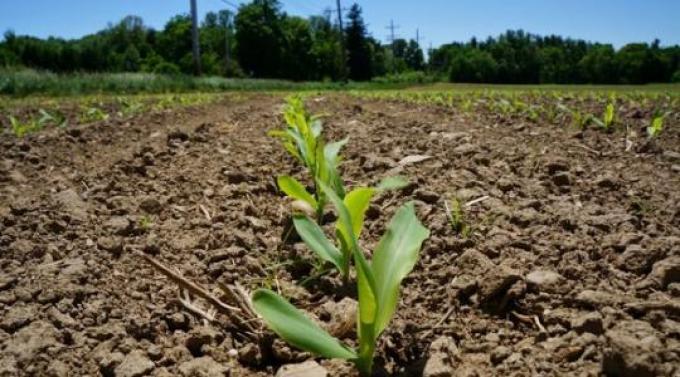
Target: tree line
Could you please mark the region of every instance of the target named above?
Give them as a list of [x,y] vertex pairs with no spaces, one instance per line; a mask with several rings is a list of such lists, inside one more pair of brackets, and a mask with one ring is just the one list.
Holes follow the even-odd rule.
[[555,83],[638,84],[656,82],[680,82],[680,46],[660,47],[660,41],[656,40],[651,43],[630,43],[617,50],[610,44],[593,43],[556,36],[541,37],[520,30],[506,32],[496,38],[479,41],[475,38],[466,43],[453,43],[444,45],[431,52],[429,64],[432,70],[448,74],[449,81],[458,82],[489,83]]
[[[543,37],[519,31],[508,31],[500,36],[482,41],[472,38],[469,42],[446,44],[430,51],[427,63],[423,51],[415,40],[397,39],[387,46],[369,34],[359,5],[353,4],[345,16],[346,23],[342,29],[332,20],[330,11],[307,18],[290,15],[284,12],[279,0],[254,0],[235,11],[208,12],[199,25],[201,62],[204,74],[232,77],[279,78],[299,81],[346,80],[363,81],[390,74],[418,71],[455,82],[506,83],[638,83],[680,81],[680,46],[660,47],[659,42],[629,44],[617,50],[610,44],[593,43],[556,36]],[[149,72],[167,74],[191,74],[194,70],[191,49],[191,18],[187,15],[177,15],[168,21],[161,30],[150,29],[138,16],[129,16],[99,32],[77,39],[68,40],[54,37],[43,39],[6,32],[0,46],[0,67],[26,67],[60,72]]]

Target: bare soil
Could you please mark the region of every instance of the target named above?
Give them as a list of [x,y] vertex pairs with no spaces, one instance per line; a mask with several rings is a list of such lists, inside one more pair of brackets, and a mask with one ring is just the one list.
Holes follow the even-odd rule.
[[[625,152],[625,132],[575,129],[483,114],[466,114],[433,106],[325,95],[307,98],[312,112],[326,113],[325,131],[329,140],[350,136],[342,169],[349,186],[375,184],[388,175],[403,174],[412,184],[400,191],[381,194],[372,204],[361,244],[369,252],[377,243],[392,212],[407,200],[415,200],[420,219],[432,232],[414,272],[406,279],[397,315],[380,340],[376,361],[378,375],[477,376],[599,376],[671,376],[680,374],[680,124],[677,113],[666,119],[666,131],[651,145],[638,135],[634,149]],[[343,288],[335,273],[319,274],[318,262],[302,243],[281,242],[288,219],[288,205],[274,184],[277,174],[305,175],[265,131],[282,126],[280,96],[255,95],[194,108],[40,132],[22,139],[0,134],[0,376],[269,376],[282,366],[310,358],[273,338],[254,344],[239,325],[220,315],[210,324],[180,304],[177,287],[134,252],[143,251],[217,294],[217,283],[239,283],[249,289],[264,285],[274,287],[323,322],[343,321],[353,290]],[[453,231],[444,208],[455,197],[463,203],[471,233],[467,238]],[[647,118],[631,109],[620,120],[641,135]],[[332,375],[352,375],[352,369],[341,362],[318,360]],[[353,336],[351,329],[343,334],[349,344]]]

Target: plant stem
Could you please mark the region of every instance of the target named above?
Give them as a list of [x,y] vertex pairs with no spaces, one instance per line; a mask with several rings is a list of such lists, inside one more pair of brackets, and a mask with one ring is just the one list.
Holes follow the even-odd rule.
[[356,359],[355,364],[359,372],[362,377],[369,377],[372,375],[373,357],[374,349],[375,351],[375,347],[373,344],[368,346],[364,349],[359,349],[359,357]]

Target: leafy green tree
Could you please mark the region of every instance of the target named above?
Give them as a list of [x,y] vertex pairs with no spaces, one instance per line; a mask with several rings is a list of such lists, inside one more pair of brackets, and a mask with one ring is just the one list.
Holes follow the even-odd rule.
[[451,63],[449,78],[451,82],[464,82],[469,83],[492,82],[498,70],[498,66],[496,62],[493,58],[490,53],[477,49],[469,49],[463,54],[456,56]]
[[236,35],[236,53],[243,69],[254,77],[280,77],[282,59],[284,55],[285,38],[283,34],[283,16],[280,9],[280,3],[276,0],[253,0],[253,2],[240,7],[235,19]]
[[315,78],[314,72],[315,68],[314,65],[313,46],[314,42],[309,22],[303,18],[297,17],[285,17],[283,23],[283,27],[285,39],[285,47],[283,59],[281,63],[284,77],[295,80],[310,80]]
[[580,72],[581,81],[594,84],[616,83],[618,79],[618,69],[615,49],[610,45],[598,45],[592,47],[582,58],[577,65]]
[[408,67],[412,70],[420,70],[424,69],[425,64],[423,51],[415,40],[410,40],[404,54],[404,59]]
[[314,70],[315,75],[314,79],[321,80],[341,80],[344,76],[345,63],[343,60],[343,55],[341,38],[342,36],[338,29],[334,28],[329,20],[329,17],[313,16],[309,20],[310,29],[313,38],[312,51],[312,55],[314,59]]

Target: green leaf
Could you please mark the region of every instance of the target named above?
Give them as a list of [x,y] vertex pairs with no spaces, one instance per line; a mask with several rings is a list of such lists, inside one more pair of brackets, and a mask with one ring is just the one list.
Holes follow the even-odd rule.
[[320,119],[313,119],[311,123],[311,131],[312,135],[316,138],[320,135],[323,129],[322,123]]
[[607,128],[613,123],[614,117],[614,106],[612,103],[608,103],[606,107],[605,112],[603,119],[604,127]]
[[302,200],[306,202],[316,209],[317,207],[317,203],[313,196],[307,192],[304,186],[298,181],[294,178],[289,176],[280,176],[277,180],[278,185],[280,190],[284,192],[288,196],[295,199]]
[[324,181],[331,185],[340,198],[344,198],[345,194],[344,183],[339,175],[337,167],[340,160],[339,153],[341,148],[350,140],[346,138],[342,140],[328,144],[324,147],[324,151],[323,155],[325,176]]
[[[353,190],[345,196],[343,202],[348,210],[352,226],[353,234],[357,240],[360,236],[364,221],[366,212],[368,208],[375,189],[371,188],[361,187]],[[343,222],[336,222],[336,228],[343,236],[348,245],[350,243],[348,231]]]
[[[365,257],[359,248],[357,239],[353,232],[347,232],[347,245],[354,256],[357,268],[364,270],[370,285],[371,291],[375,285],[375,280],[369,265]],[[336,208],[338,212],[339,220],[343,225],[344,229],[354,229],[352,222],[350,212],[342,200],[338,196],[329,186],[322,182],[319,183],[322,189]]]
[[334,167],[337,166],[338,160],[338,156],[341,148],[346,145],[350,138],[346,138],[339,141],[327,144],[324,148],[324,155],[327,163]]
[[343,344],[324,330],[286,300],[277,294],[267,289],[257,289],[252,296],[253,309],[263,318],[266,323],[273,331],[290,344],[303,350],[328,358],[353,359],[357,358],[355,352]]
[[410,183],[404,177],[398,176],[390,176],[392,177],[387,177],[382,180],[376,188],[379,190],[397,190],[405,187]]
[[414,267],[423,241],[429,237],[429,230],[424,227],[416,217],[413,202],[409,202],[400,208],[394,216],[373,255],[372,268],[376,283],[376,296],[378,307],[375,331],[376,337],[382,332],[389,322],[397,306],[401,282]]
[[279,138],[285,140],[292,140],[292,137],[288,134],[286,130],[276,129],[275,130],[271,130],[267,132],[267,135],[271,137]]
[[[375,295],[376,286],[375,279],[372,269],[359,247],[354,232],[347,232],[348,241],[347,246],[351,252],[354,260],[357,273],[357,284],[359,303],[359,328],[360,348],[363,348],[366,344],[371,343],[375,340],[373,336],[373,331],[361,331],[366,328],[373,326],[378,308],[376,304]],[[320,185],[338,211],[339,220],[343,225],[344,229],[353,229],[353,227],[350,213],[342,200],[325,184],[321,181]]]
[[318,255],[323,260],[333,263],[344,276],[348,272],[346,271],[347,265],[345,258],[331,242],[327,238],[320,227],[313,221],[306,216],[302,215],[297,215],[293,217],[294,226],[297,232],[308,247]]

